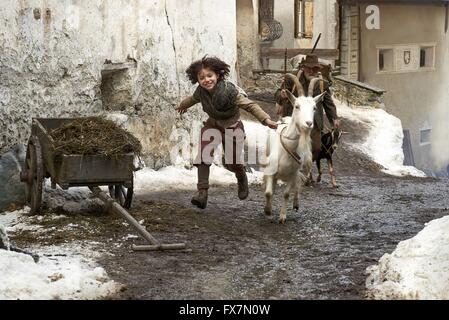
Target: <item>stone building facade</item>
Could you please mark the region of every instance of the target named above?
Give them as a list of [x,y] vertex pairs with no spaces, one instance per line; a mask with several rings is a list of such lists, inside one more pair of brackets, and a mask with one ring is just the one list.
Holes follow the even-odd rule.
[[173,126],[188,128],[191,120],[200,117],[199,106],[182,119],[173,111],[177,103],[194,89],[183,72],[191,62],[207,54],[216,55],[228,62],[233,68],[233,75],[235,79],[236,49],[236,5],[234,1],[186,1],[166,0],[162,1],[68,0],[1,0],[0,12],[0,154],[5,153],[15,145],[26,143],[30,133],[31,118],[36,117],[72,117],[113,113],[118,113],[127,117],[126,126],[142,141],[144,148],[144,157],[148,165],[158,168],[169,163],[169,151],[173,142],[169,139]]
[[447,144],[449,137],[449,112],[447,107],[449,99],[447,87],[449,71],[446,61],[449,54],[448,36],[449,26],[449,1],[406,0],[394,1],[370,0],[340,0],[342,21],[340,50],[341,56],[341,74],[347,78],[360,81],[385,90],[384,99],[386,110],[401,120],[406,139],[403,144],[411,146],[409,163],[429,173],[447,173],[446,169],[449,163],[449,151]]

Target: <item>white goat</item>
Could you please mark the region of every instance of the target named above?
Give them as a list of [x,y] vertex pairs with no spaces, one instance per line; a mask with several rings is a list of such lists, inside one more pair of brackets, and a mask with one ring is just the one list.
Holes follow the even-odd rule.
[[[279,126],[276,132],[270,133],[267,139],[266,148],[267,161],[264,170],[265,195],[266,199],[265,212],[268,216],[272,214],[272,198],[278,178],[286,183],[283,194],[283,201],[279,219],[279,223],[284,223],[286,219],[287,204],[291,191],[294,194],[293,205],[294,210],[299,210],[299,193],[302,186],[312,167],[312,163],[311,140],[310,135],[313,128],[314,119],[314,115],[316,108],[316,103],[322,99],[323,94],[314,98],[308,97],[304,97],[303,89],[297,99],[291,92],[287,91],[288,97],[293,106],[293,111],[292,116],[288,124]],[[303,175],[300,170],[304,171]]]

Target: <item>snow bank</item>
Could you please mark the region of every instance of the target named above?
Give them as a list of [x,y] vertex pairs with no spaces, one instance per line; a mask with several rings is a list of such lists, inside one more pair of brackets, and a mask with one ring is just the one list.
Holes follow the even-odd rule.
[[[108,296],[118,291],[119,287],[117,283],[108,279],[107,275],[103,268],[97,267],[91,261],[79,256],[74,256],[70,249],[64,249],[59,247],[41,249],[37,253],[42,256],[37,264],[31,256],[19,253],[4,250],[0,250],[0,272],[1,276],[0,287],[0,299],[18,299],[22,300],[37,299],[94,299]],[[43,254],[51,255],[51,252],[57,252],[58,256],[50,258],[42,257]],[[67,256],[65,257],[61,256],[63,251]]]
[[[117,283],[109,279],[104,269],[97,266],[93,259],[98,257],[97,251],[90,244],[73,242],[62,246],[36,247],[27,249],[40,256],[39,262],[35,263],[32,257],[28,255],[0,249],[0,299],[95,299],[109,296],[117,292],[121,286]],[[42,228],[29,222],[36,217],[29,217],[23,216],[29,212],[29,207],[18,211],[5,213],[0,213],[0,229],[4,232],[3,240],[7,239],[6,232],[13,233],[22,230],[34,230]]]
[[[136,173],[134,182],[135,186],[134,189],[138,192],[143,190],[146,191],[172,190],[187,189],[195,189],[197,182],[197,168],[188,169],[181,167],[173,166],[169,166],[156,170],[146,168],[137,172]],[[210,170],[210,183],[213,185],[225,185],[236,184],[235,174],[222,167],[212,164]],[[261,183],[263,172],[254,171],[247,174],[249,183]]]
[[363,107],[351,108],[342,103],[336,101],[338,115],[343,118],[356,122],[360,122],[366,125],[369,129],[369,135],[363,143],[351,145],[356,149],[372,158],[372,160],[386,168],[385,173],[397,176],[404,176],[408,175],[420,177],[426,177],[425,173],[412,166],[403,166],[404,156],[402,147],[403,139],[403,130],[401,120],[383,110]]
[[[197,168],[191,166],[189,161],[179,157],[173,165],[156,170],[146,168],[136,172],[135,181],[135,190],[146,190],[153,191],[160,190],[189,189],[196,188],[197,180]],[[252,164],[256,164],[256,160],[260,159],[259,155],[264,153],[267,134],[269,129],[257,122],[247,121],[243,121],[247,138],[246,139],[250,152],[248,163]],[[213,185],[227,185],[236,184],[235,174],[229,171],[222,166],[215,163],[211,165],[210,172],[210,183]],[[254,170],[250,173],[247,173],[249,183],[262,183],[263,172]]]
[[379,264],[371,267],[367,268],[368,277],[366,283],[368,297],[376,299],[449,299],[449,247],[449,215],[445,217],[429,222],[424,229],[414,237],[408,240],[400,242],[392,254],[386,254],[379,260]]
[[[172,165],[156,170],[145,168],[140,170],[135,173],[134,184],[134,189],[138,192],[143,190],[148,191],[190,189],[195,189],[197,182],[197,168],[191,165],[190,159],[184,159],[179,155]],[[249,154],[248,164],[256,164],[259,157],[256,153],[264,153],[265,143],[267,135],[269,129],[257,122],[247,121],[243,121],[247,138],[246,142],[248,145]],[[221,145],[215,154],[214,161],[210,169],[210,185],[229,185],[237,183],[235,174],[224,168],[221,164]],[[252,172],[247,174],[249,183],[261,183],[263,175],[261,171],[252,170]],[[191,151],[196,154],[197,150],[195,149]]]

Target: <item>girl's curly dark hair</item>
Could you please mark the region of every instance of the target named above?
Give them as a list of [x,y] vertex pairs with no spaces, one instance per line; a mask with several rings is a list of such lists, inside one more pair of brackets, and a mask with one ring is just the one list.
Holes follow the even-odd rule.
[[186,73],[190,81],[194,84],[198,82],[198,78],[197,76],[200,71],[204,68],[208,68],[215,72],[218,76],[218,79],[221,80],[225,79],[229,75],[230,71],[230,67],[228,64],[216,57],[208,57],[206,54],[203,58],[194,62],[186,69]]

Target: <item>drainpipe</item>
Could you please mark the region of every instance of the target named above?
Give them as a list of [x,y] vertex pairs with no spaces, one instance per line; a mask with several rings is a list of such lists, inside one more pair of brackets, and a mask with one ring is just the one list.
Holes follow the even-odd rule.
[[362,57],[362,48],[361,43],[362,45],[361,39],[362,37],[361,36],[362,20],[361,22],[362,15],[361,10],[361,6],[360,4],[358,5],[359,11],[359,15],[358,37],[358,71],[357,80],[361,82],[363,82],[364,79],[361,77],[362,73],[362,65],[361,61]]
[[445,29],[444,29],[446,34],[448,30],[449,20],[448,22],[449,16],[449,4],[447,3],[445,3]]

